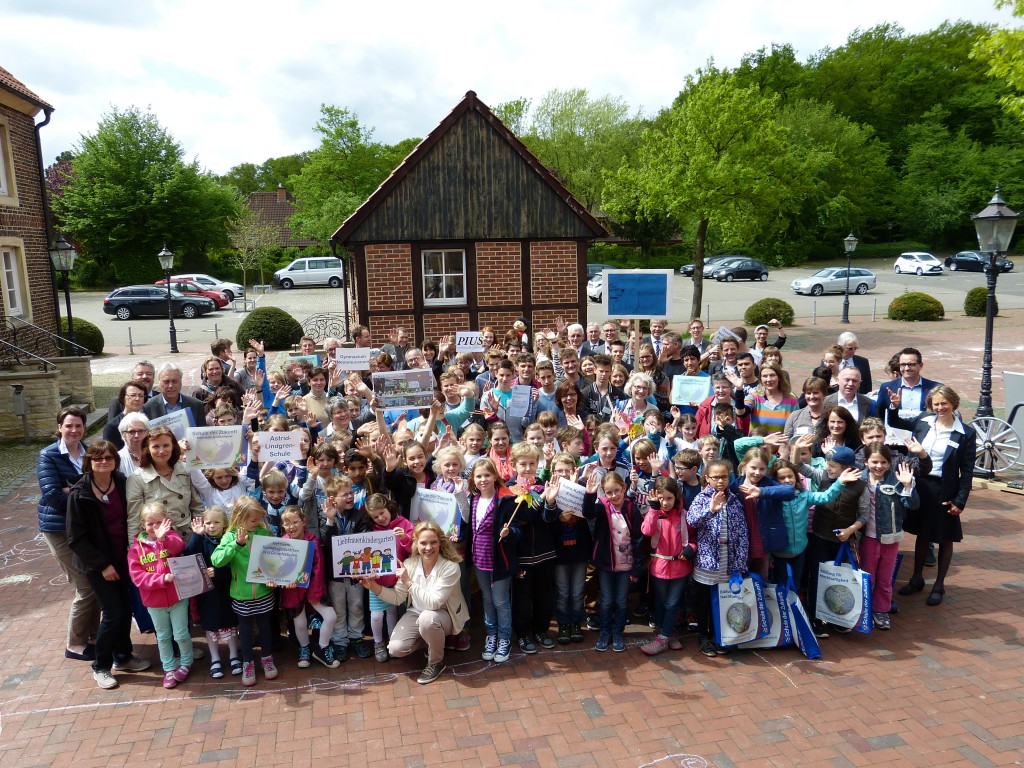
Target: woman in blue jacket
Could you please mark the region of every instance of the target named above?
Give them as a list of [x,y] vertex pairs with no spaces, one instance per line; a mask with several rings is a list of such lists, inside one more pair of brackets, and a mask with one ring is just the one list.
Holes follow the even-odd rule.
[[60,411],[57,418],[57,441],[40,452],[37,461],[37,472],[41,495],[38,505],[38,525],[48,547],[71,585],[75,588],[75,597],[71,607],[64,657],[92,661],[95,657],[95,642],[100,620],[100,605],[85,572],[75,565],[72,551],[68,544],[66,522],[70,491],[81,478],[86,446],[82,440],[85,434],[86,413],[79,408],[69,407]]

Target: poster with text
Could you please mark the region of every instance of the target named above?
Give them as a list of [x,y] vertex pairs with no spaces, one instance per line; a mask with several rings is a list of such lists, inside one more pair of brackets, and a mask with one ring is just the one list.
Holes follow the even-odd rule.
[[200,553],[186,556],[168,558],[167,562],[174,579],[174,584],[180,600],[184,600],[211,590],[214,588],[212,580],[208,574],[206,561]]
[[185,439],[187,430],[191,427],[195,427],[194,418],[191,409],[186,408],[163,416],[150,419],[149,424],[149,428],[151,429],[157,426],[165,426],[170,429],[176,440],[180,440]]
[[584,486],[574,483],[566,481],[559,482],[556,498],[556,505],[558,509],[571,513],[578,517],[583,517],[583,503],[586,490]]
[[373,390],[380,408],[387,410],[402,410],[428,408],[432,405],[434,398],[434,378],[431,369],[413,369],[404,371],[372,373]]
[[435,523],[450,537],[457,535],[461,522],[461,515],[457,496],[451,493],[421,488],[416,491],[410,506],[409,519],[414,525],[419,522],[426,521]]
[[302,587],[309,585],[312,567],[315,542],[298,539],[279,538],[260,535],[251,537],[251,552],[246,580],[251,583],[266,584],[272,582],[278,586],[293,584]]
[[395,574],[398,566],[396,538],[393,530],[358,533],[332,537],[332,571],[335,578],[367,576],[377,577]]
[[335,360],[338,370],[345,371],[366,371],[370,370],[370,363],[373,350],[369,348],[351,348],[337,347]]
[[480,331],[460,331],[455,334],[456,352],[467,352],[472,353],[485,351],[482,343]]
[[260,462],[270,461],[275,462],[281,461],[302,460],[300,432],[295,431],[287,432],[258,432],[255,436],[258,441]]
[[241,459],[244,435],[244,426],[233,426],[229,427],[191,427],[185,432],[189,447],[186,456],[187,469],[191,470],[198,469],[202,470],[228,468],[238,465]]
[[670,313],[673,273],[672,269],[627,270],[605,269],[602,274],[604,282],[603,300],[605,316],[636,319],[658,319],[668,317]]
[[688,405],[692,402],[698,405],[711,394],[711,376],[704,376],[675,375],[672,380],[672,387],[670,401],[672,405]]

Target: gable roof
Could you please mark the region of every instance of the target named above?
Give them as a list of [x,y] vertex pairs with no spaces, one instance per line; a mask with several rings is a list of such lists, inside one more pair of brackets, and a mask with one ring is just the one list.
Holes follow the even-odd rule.
[[44,101],[16,78],[6,69],[0,66],[0,89],[16,96],[16,102],[26,102],[34,108],[29,110],[21,109],[21,111],[34,116],[41,109],[48,111],[53,111],[53,106]]
[[330,239],[337,243],[415,241],[548,238],[588,239],[607,236],[606,230],[476,95],[470,90],[445,119],[425,137],[363,204],[346,219]]
[[258,216],[260,220],[273,225],[279,231],[279,240],[277,244],[282,247],[296,247],[303,248],[315,245],[316,241],[312,239],[300,239],[292,237],[292,231],[288,221],[295,211],[294,206],[294,196],[289,193],[283,194],[283,188],[275,192],[251,192],[246,199],[246,206]]

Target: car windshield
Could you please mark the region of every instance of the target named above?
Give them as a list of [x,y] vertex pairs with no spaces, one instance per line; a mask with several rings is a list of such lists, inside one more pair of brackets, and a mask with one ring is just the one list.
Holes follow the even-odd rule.
[[832,268],[825,268],[827,269],[822,269],[812,274],[811,277],[830,277],[834,274],[838,274],[840,271]]

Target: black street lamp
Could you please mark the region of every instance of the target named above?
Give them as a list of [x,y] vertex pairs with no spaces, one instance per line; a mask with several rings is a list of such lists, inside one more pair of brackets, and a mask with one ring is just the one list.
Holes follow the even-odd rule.
[[999,185],[987,206],[980,213],[972,215],[981,252],[989,252],[990,260],[986,277],[987,284],[986,322],[981,384],[981,389],[976,417],[992,417],[992,350],[994,329],[995,297],[998,269],[997,260],[1000,255],[1008,251],[1011,238],[1020,215],[1007,207],[1000,194]]
[[851,267],[852,255],[856,248],[859,241],[852,232],[843,240],[847,258],[846,282],[842,317],[841,322],[845,324],[849,324],[850,271]]
[[166,275],[167,301],[169,321],[170,345],[170,350],[173,354],[179,352],[177,344],[176,331],[174,323],[174,315],[171,290],[171,275],[174,265],[174,256],[173,252],[169,251],[165,245],[158,255],[159,262]]
[[68,321],[68,338],[73,343],[77,343],[74,331],[69,290],[69,274],[73,267],[77,254],[73,247],[62,236],[58,236],[57,240],[49,249],[49,254],[54,268],[63,275],[63,286],[66,304],[66,313]]

